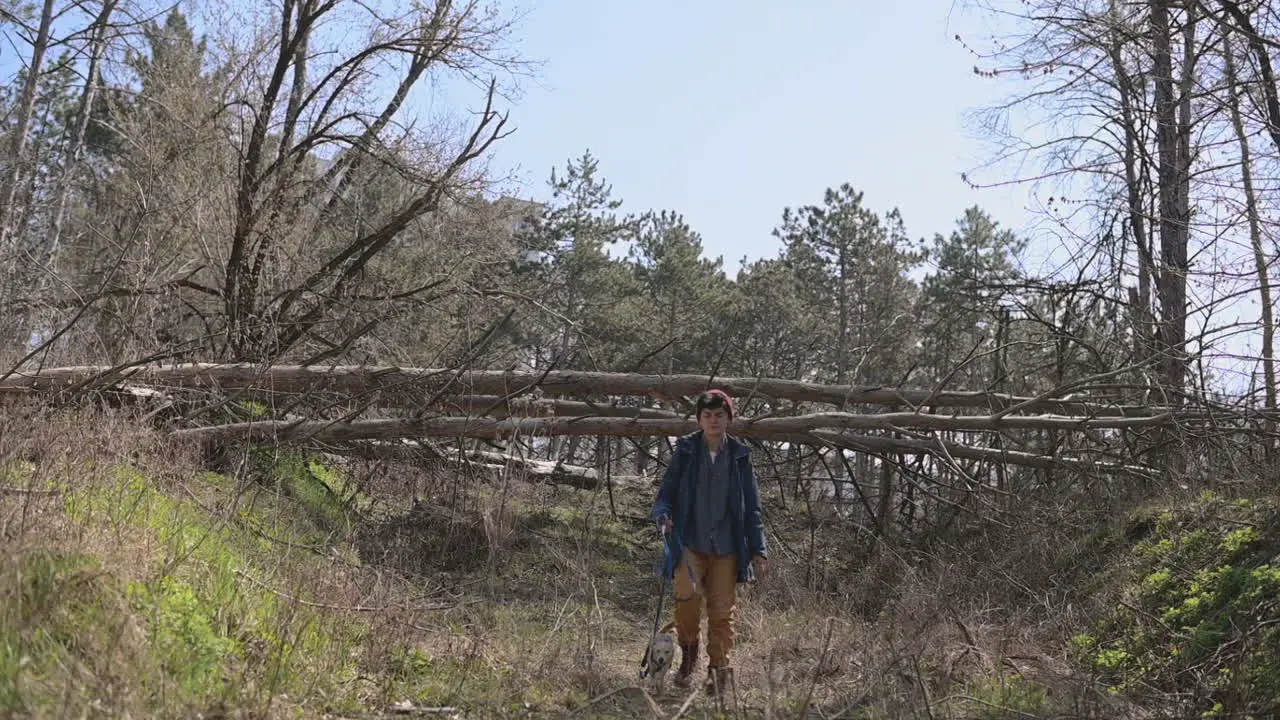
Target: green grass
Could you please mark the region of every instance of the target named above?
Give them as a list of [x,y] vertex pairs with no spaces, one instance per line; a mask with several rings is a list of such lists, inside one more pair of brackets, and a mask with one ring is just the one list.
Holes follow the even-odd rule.
[[[0,714],[32,717],[99,716],[187,717],[235,711],[266,718],[327,713],[367,714],[396,702],[452,706],[492,717],[529,715],[534,709],[552,713],[581,705],[602,688],[627,681],[616,674],[632,652],[611,651],[607,638],[635,636],[636,618],[627,608],[646,610],[649,553],[633,527],[581,506],[565,511],[487,489],[474,492],[474,508],[450,514],[371,512],[372,500],[338,470],[297,452],[254,456],[255,476],[249,484],[213,472],[190,472],[185,481],[158,481],[131,464],[73,463],[86,477],[42,478],[63,493],[47,497],[21,548],[0,564]],[[443,585],[453,580],[469,588],[465,599]],[[508,528],[496,540],[485,522]],[[7,483],[31,470],[9,468]]]
[[[122,654],[137,654],[136,637],[130,637],[125,589],[114,577],[103,573],[93,557],[52,551],[36,551],[7,559],[0,574],[0,709],[7,713],[29,713],[39,715],[56,711],[65,684],[91,681],[106,694],[117,680],[115,662]],[[133,661],[142,665],[148,659],[134,656]]]
[[1051,708],[1046,688],[1032,680],[1016,675],[1005,676],[976,678],[968,683],[964,691],[967,696],[965,717],[975,720],[1012,720],[1016,718],[1039,717]]
[[[120,701],[122,712],[181,713],[245,706],[269,709],[278,696],[321,697],[336,707],[356,704],[331,688],[315,696],[313,689],[356,674],[348,649],[360,639],[360,625],[333,622],[319,611],[287,603],[263,581],[280,582],[288,577],[279,571],[280,547],[238,524],[214,519],[196,498],[181,498],[161,492],[136,469],[117,466],[109,482],[64,494],[63,515],[82,531],[95,531],[104,545],[115,541],[134,549],[142,565],[124,565],[109,550],[102,559],[89,554],[64,555],[49,547],[37,547],[18,556],[11,569],[18,591],[3,602],[4,660],[0,676],[0,710],[59,715],[88,700],[98,689],[119,686],[118,673],[133,681]],[[77,697],[53,689],[61,686],[78,687]],[[111,660],[99,668],[97,657]],[[291,563],[306,563],[299,555]]]

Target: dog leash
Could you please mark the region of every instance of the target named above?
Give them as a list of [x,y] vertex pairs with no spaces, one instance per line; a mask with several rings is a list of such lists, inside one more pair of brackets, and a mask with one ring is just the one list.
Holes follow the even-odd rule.
[[640,664],[641,668],[640,677],[644,678],[648,676],[649,668],[650,651],[652,647],[660,626],[663,606],[665,601],[667,583],[666,562],[669,549],[665,540],[665,532],[664,532],[663,555],[661,559],[662,565],[659,575],[661,579],[659,596],[650,639],[646,645],[645,651]]

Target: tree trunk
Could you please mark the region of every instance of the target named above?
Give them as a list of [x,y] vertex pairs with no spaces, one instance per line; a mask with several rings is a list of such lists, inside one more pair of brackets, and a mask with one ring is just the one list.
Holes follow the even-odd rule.
[[1233,0],[1220,0],[1220,4],[1233,19],[1248,42],[1261,77],[1260,84],[1264,99],[1263,113],[1267,130],[1277,151],[1280,152],[1280,89],[1267,47],[1268,42],[1259,35],[1247,14],[1243,12],[1238,3]]
[[848,380],[849,334],[850,318],[848,276],[848,248],[842,243],[838,250],[838,296],[837,294],[839,332],[837,352],[837,384],[845,384]]
[[[995,348],[993,354],[993,375],[989,387],[996,389],[1003,385],[1007,372],[1006,358],[1008,337],[1010,322],[1010,315],[1007,309],[1001,307],[997,312],[997,326],[995,338]],[[1002,464],[995,464],[996,488],[1004,492],[1007,484],[1006,475],[1006,467]],[[998,432],[993,438],[992,446],[1001,451],[1004,447],[1004,435]]]
[[[1261,224],[1254,185],[1251,152],[1240,108],[1241,98],[1233,52],[1229,42],[1224,49],[1226,72],[1229,88],[1229,108],[1233,125],[1240,148],[1242,180],[1251,245],[1258,277],[1261,308],[1262,334],[1262,361],[1264,377],[1265,408],[1269,411],[1275,411],[1277,407],[1277,394],[1273,342],[1275,329],[1272,299],[1267,259],[1262,244]],[[1276,426],[1274,418],[1267,418],[1266,429],[1269,434],[1274,434]],[[1268,441],[1268,450],[1272,447],[1274,441]]]
[[[208,446],[241,442],[266,442],[290,444],[339,443],[363,440],[416,439],[426,437],[464,437],[500,440],[541,435],[671,436],[688,432],[692,421],[640,420],[617,418],[529,418],[502,420],[483,418],[438,417],[425,419],[391,419],[343,421],[257,421],[170,431],[173,441]],[[978,447],[931,439],[893,438],[836,431],[820,423],[811,427],[792,418],[770,418],[736,430],[740,436],[801,444],[827,444],[857,452],[902,452],[1014,464],[1040,468],[1062,468],[1080,471],[1152,477],[1151,469],[1122,464]]]
[[[1032,397],[981,391],[939,391],[872,386],[830,385],[772,378],[740,377],[710,378],[706,375],[680,374],[672,376],[581,371],[505,371],[366,366],[319,366],[192,363],[121,368],[86,366],[54,368],[0,378],[0,394],[23,395],[34,392],[53,393],[119,384],[163,386],[170,389],[234,391],[257,396],[316,394],[326,400],[359,396],[360,401],[378,407],[420,407],[425,401],[440,402],[436,395],[450,390],[499,395],[510,398],[536,390],[547,396],[573,396],[595,398],[611,395],[668,397],[693,396],[707,389],[720,389],[732,395],[766,398],[775,404],[781,399],[838,406],[850,403],[912,408],[924,406],[978,408],[993,411],[1045,412],[1096,418],[1148,417],[1165,414],[1170,408],[1140,405],[1117,405],[1078,399],[1055,399],[1066,392],[1087,392],[1088,382]],[[641,416],[660,411],[648,410]]]
[[[257,306],[252,279],[250,256],[257,223],[262,211],[259,194],[264,180],[263,153],[268,137],[271,116],[274,112],[282,85],[295,56],[298,28],[294,27],[295,0],[285,0],[281,12],[281,26],[277,56],[259,103],[240,166],[231,246],[225,267],[223,295],[226,324],[226,346],[231,358],[237,360],[253,360],[260,350],[262,329],[256,324],[262,319],[255,317]],[[304,16],[300,8],[299,20]]]
[[[1126,187],[1129,230],[1134,241],[1138,262],[1138,288],[1131,296],[1135,339],[1133,347],[1138,358],[1149,358],[1154,349],[1151,336],[1153,326],[1150,303],[1151,293],[1150,287],[1153,265],[1151,245],[1147,230],[1142,181],[1147,175],[1145,168],[1139,169],[1145,153],[1140,152],[1141,141],[1138,136],[1138,120],[1132,103],[1137,95],[1123,57],[1122,48],[1127,39],[1113,31],[1109,53],[1117,84],[1124,135],[1123,161]],[[1119,15],[1115,0],[1112,5],[1113,20]]]
[[1150,0],[1150,28],[1154,46],[1153,63],[1158,161],[1159,222],[1161,245],[1161,259],[1157,290],[1161,307],[1159,335],[1161,377],[1170,403],[1179,404],[1185,385],[1186,281],[1189,228],[1189,183],[1184,135],[1189,118],[1180,115],[1173,74],[1170,10],[1171,0]]
[[36,294],[37,299],[43,295],[57,270],[57,256],[59,251],[63,226],[72,188],[70,176],[80,157],[92,114],[97,91],[100,61],[105,51],[107,31],[111,16],[116,6],[116,0],[105,0],[101,9],[91,28],[90,52],[85,82],[77,110],[76,120],[60,172],[60,187],[49,234],[40,256],[40,262],[48,265],[47,271],[43,273]]
[[[37,33],[32,46],[32,53],[18,100],[18,105],[8,140],[7,164],[0,179],[0,255],[9,264],[8,277],[1,291],[10,295],[20,284],[25,285],[23,251],[19,248],[20,242],[15,233],[17,192],[20,178],[26,169],[26,155],[40,79],[43,72],[44,58],[49,46],[50,30],[54,12],[54,0],[44,0]],[[8,312],[5,324],[13,322],[14,315]],[[4,299],[11,302],[17,298],[11,296]],[[25,344],[26,338],[17,338]],[[3,337],[0,341],[6,341],[11,338]],[[19,328],[9,328],[15,332]]]
[[880,459],[881,470],[878,494],[878,505],[876,513],[876,534],[883,539],[887,538],[891,528],[890,512],[893,486],[892,481],[893,475],[892,466],[887,455]]

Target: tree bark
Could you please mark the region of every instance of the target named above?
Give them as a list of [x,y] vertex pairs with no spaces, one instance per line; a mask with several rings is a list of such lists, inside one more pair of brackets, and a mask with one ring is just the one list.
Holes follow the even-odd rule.
[[1178,404],[1185,386],[1185,351],[1187,250],[1189,231],[1189,181],[1184,140],[1186,117],[1179,117],[1180,103],[1176,97],[1173,73],[1170,10],[1171,0],[1150,0],[1150,30],[1154,46],[1153,63],[1158,161],[1159,224],[1161,243],[1161,261],[1157,287],[1161,308],[1159,335],[1161,376],[1170,402]]
[[[45,0],[24,81],[18,97],[18,105],[8,139],[7,156],[3,176],[0,176],[0,260],[9,265],[3,277],[5,281],[0,289],[4,294],[1,298],[7,303],[13,300],[14,289],[26,285],[23,269],[23,253],[15,232],[17,191],[20,179],[25,169],[28,144],[40,80],[44,69],[44,59],[49,46],[51,25],[54,13],[54,0]],[[6,306],[0,305],[0,312],[7,316],[0,328],[6,332],[0,336],[0,343],[16,339],[25,344],[26,337],[10,338],[10,332],[17,332],[21,329],[12,325],[15,319]]]
[[[1274,412],[1277,408],[1277,395],[1273,340],[1275,331],[1272,298],[1267,259],[1262,244],[1261,223],[1253,180],[1253,168],[1250,148],[1240,108],[1241,98],[1233,52],[1229,41],[1223,49],[1229,93],[1229,108],[1233,125],[1240,148],[1242,182],[1250,239],[1259,285],[1262,328],[1262,346],[1261,350],[1264,379],[1265,408]],[[1266,419],[1266,430],[1273,435],[1276,428],[1274,419]]]
[[[694,427],[692,421],[640,420],[613,418],[568,418],[501,420],[478,418],[434,418],[418,420],[399,419],[340,422],[324,421],[259,421],[173,431],[169,434],[176,442],[200,444],[207,447],[240,442],[266,442],[288,444],[334,443],[374,440],[413,439],[432,436],[485,438],[498,440],[535,435],[602,435],[606,436],[675,435]],[[825,444],[861,452],[903,452],[999,462],[1041,468],[1065,468],[1151,477],[1153,471],[1148,468],[1071,458],[1044,456],[1019,451],[974,447],[946,441],[861,435],[824,429],[797,432],[795,423],[782,424],[759,421],[748,427],[731,427],[740,436],[796,443]]]

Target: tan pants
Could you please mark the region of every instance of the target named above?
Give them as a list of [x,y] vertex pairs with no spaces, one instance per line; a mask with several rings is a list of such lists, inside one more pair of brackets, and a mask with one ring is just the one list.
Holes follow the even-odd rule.
[[736,601],[737,558],[736,554],[714,555],[686,550],[673,579],[673,592],[675,599],[675,619],[679,644],[687,645],[697,642],[700,634],[702,604],[705,599],[708,621],[708,633],[707,649],[710,667],[728,667],[734,636],[733,625]]

